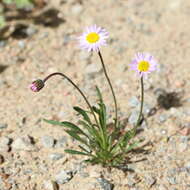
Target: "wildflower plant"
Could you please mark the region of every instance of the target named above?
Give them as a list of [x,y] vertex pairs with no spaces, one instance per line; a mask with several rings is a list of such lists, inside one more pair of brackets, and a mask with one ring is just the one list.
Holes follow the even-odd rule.
[[62,73],[53,73],[48,76],[43,80],[39,79],[35,81],[30,85],[30,89],[35,92],[39,91],[44,87],[46,82],[53,76],[58,75],[66,79],[72,85],[73,85],[83,98],[86,103],[88,107],[88,110],[84,110],[83,108],[79,107],[74,107],[74,110],[82,117],[77,124],[72,123],[68,121],[58,121],[43,119],[48,123],[64,127],[66,132],[73,138],[80,143],[77,150],[66,149],[65,152],[72,154],[75,154],[87,156],[87,161],[96,164],[101,164],[104,166],[115,167],[126,163],[126,156],[133,148],[137,146],[137,142],[133,141],[134,136],[135,137],[137,129],[142,119],[142,114],[144,98],[144,91],[143,80],[144,76],[147,77],[147,74],[156,69],[156,62],[154,58],[150,54],[146,53],[136,53],[135,58],[130,65],[131,69],[137,71],[141,79],[141,104],[139,114],[139,116],[135,125],[133,128],[126,131],[124,126],[122,126],[118,118],[118,111],[117,102],[114,90],[110,79],[107,72],[102,55],[100,51],[100,47],[106,45],[106,40],[108,37],[108,32],[104,29],[95,25],[90,27],[86,28],[85,32],[78,38],[80,47],[85,50],[89,51],[93,51],[97,53],[100,59],[104,73],[112,94],[115,108],[115,116],[113,119],[113,123],[111,126],[107,121],[107,114],[106,107],[100,90],[96,85],[96,89],[98,98],[98,106],[92,106],[88,99],[82,91],[69,77]]

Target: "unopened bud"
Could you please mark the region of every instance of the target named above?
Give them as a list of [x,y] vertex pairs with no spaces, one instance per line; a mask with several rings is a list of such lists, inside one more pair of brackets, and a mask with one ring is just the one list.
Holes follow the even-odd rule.
[[43,80],[39,79],[37,81],[36,79],[33,83],[32,81],[32,84],[29,85],[29,88],[34,92],[39,92],[44,86],[45,85]]

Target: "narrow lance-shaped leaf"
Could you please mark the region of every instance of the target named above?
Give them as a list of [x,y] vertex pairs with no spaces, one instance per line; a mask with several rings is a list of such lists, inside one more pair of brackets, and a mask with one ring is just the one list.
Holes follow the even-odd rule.
[[55,125],[61,126],[67,128],[68,128],[74,131],[78,134],[81,134],[87,137],[88,138],[89,138],[87,134],[80,129],[79,127],[74,124],[70,122],[66,121],[61,122],[57,121],[44,119],[44,121],[50,124]]
[[90,135],[89,134],[90,138],[90,141],[94,141],[97,145],[99,148],[99,146],[102,142],[101,136],[99,130],[94,127],[93,125],[89,125],[84,121],[80,120],[79,123],[80,124],[85,128],[87,129]]
[[96,89],[98,97],[100,102],[102,103],[103,101],[102,95],[97,85],[96,88]]
[[78,141],[84,144],[89,147],[89,146],[86,140],[82,139],[80,136],[75,133],[75,131],[69,130],[64,131],[66,132],[72,137]]
[[86,112],[86,111],[79,107],[73,107],[75,111],[76,111],[83,116],[84,120],[88,122],[90,125],[91,123],[91,121],[87,113]]
[[89,156],[89,154],[84,152],[74,150],[70,149],[65,149],[64,151],[67,153],[72,154],[85,155]]

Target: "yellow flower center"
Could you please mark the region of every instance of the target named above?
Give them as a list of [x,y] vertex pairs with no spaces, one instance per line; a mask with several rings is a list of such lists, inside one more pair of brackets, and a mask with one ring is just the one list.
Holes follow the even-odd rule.
[[94,32],[89,33],[86,37],[86,40],[90,43],[96,43],[99,39],[100,37],[98,36],[100,35]]
[[144,72],[148,71],[150,66],[149,62],[145,61],[140,61],[138,64],[138,70],[142,72]]

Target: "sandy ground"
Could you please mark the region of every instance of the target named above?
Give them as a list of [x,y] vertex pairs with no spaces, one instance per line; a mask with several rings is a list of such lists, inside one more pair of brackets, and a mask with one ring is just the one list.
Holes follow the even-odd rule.
[[[37,32],[24,39],[9,38],[4,46],[0,47],[0,65],[4,66],[0,74],[0,158],[1,162],[0,169],[0,190],[72,190],[76,189],[83,190],[149,190],[190,190],[190,184],[190,108],[189,58],[190,48],[190,27],[189,23],[190,15],[190,0],[109,0],[105,1],[97,0],[72,0],[68,1],[54,0],[50,2],[59,12],[58,16],[64,20],[56,27],[47,27],[39,25],[30,25]],[[41,118],[76,121],[77,117],[72,108],[75,105],[86,107],[83,100],[73,88],[59,77],[52,78],[47,84],[45,89],[38,93],[32,93],[27,86],[35,79],[42,78],[53,72],[63,72],[72,78],[88,95],[91,102],[96,103],[95,90],[94,86],[98,85],[104,94],[104,98],[107,105],[109,113],[113,113],[113,102],[109,88],[100,67],[100,62],[96,53],[91,54],[79,49],[76,39],[85,27],[93,24],[96,24],[105,28],[110,34],[107,47],[101,49],[102,53],[118,99],[120,118],[129,120],[131,115],[138,107],[132,100],[139,98],[140,86],[139,79],[129,68],[129,64],[135,53],[139,51],[149,52],[155,56],[159,64],[159,70],[151,74],[145,82],[146,121],[142,126],[143,131],[137,136],[145,139],[144,145],[141,152],[131,154],[132,162],[127,166],[131,171],[124,172],[118,169],[112,169],[111,172],[100,166],[86,165],[81,161],[85,158],[78,156],[72,156],[64,153],[64,148],[76,148],[77,144],[59,127],[52,126],[44,122]],[[164,101],[170,107],[166,109],[162,104],[158,107],[158,95],[165,89]],[[132,126],[132,121],[126,124],[126,128]],[[150,117],[149,111],[157,109]]]

